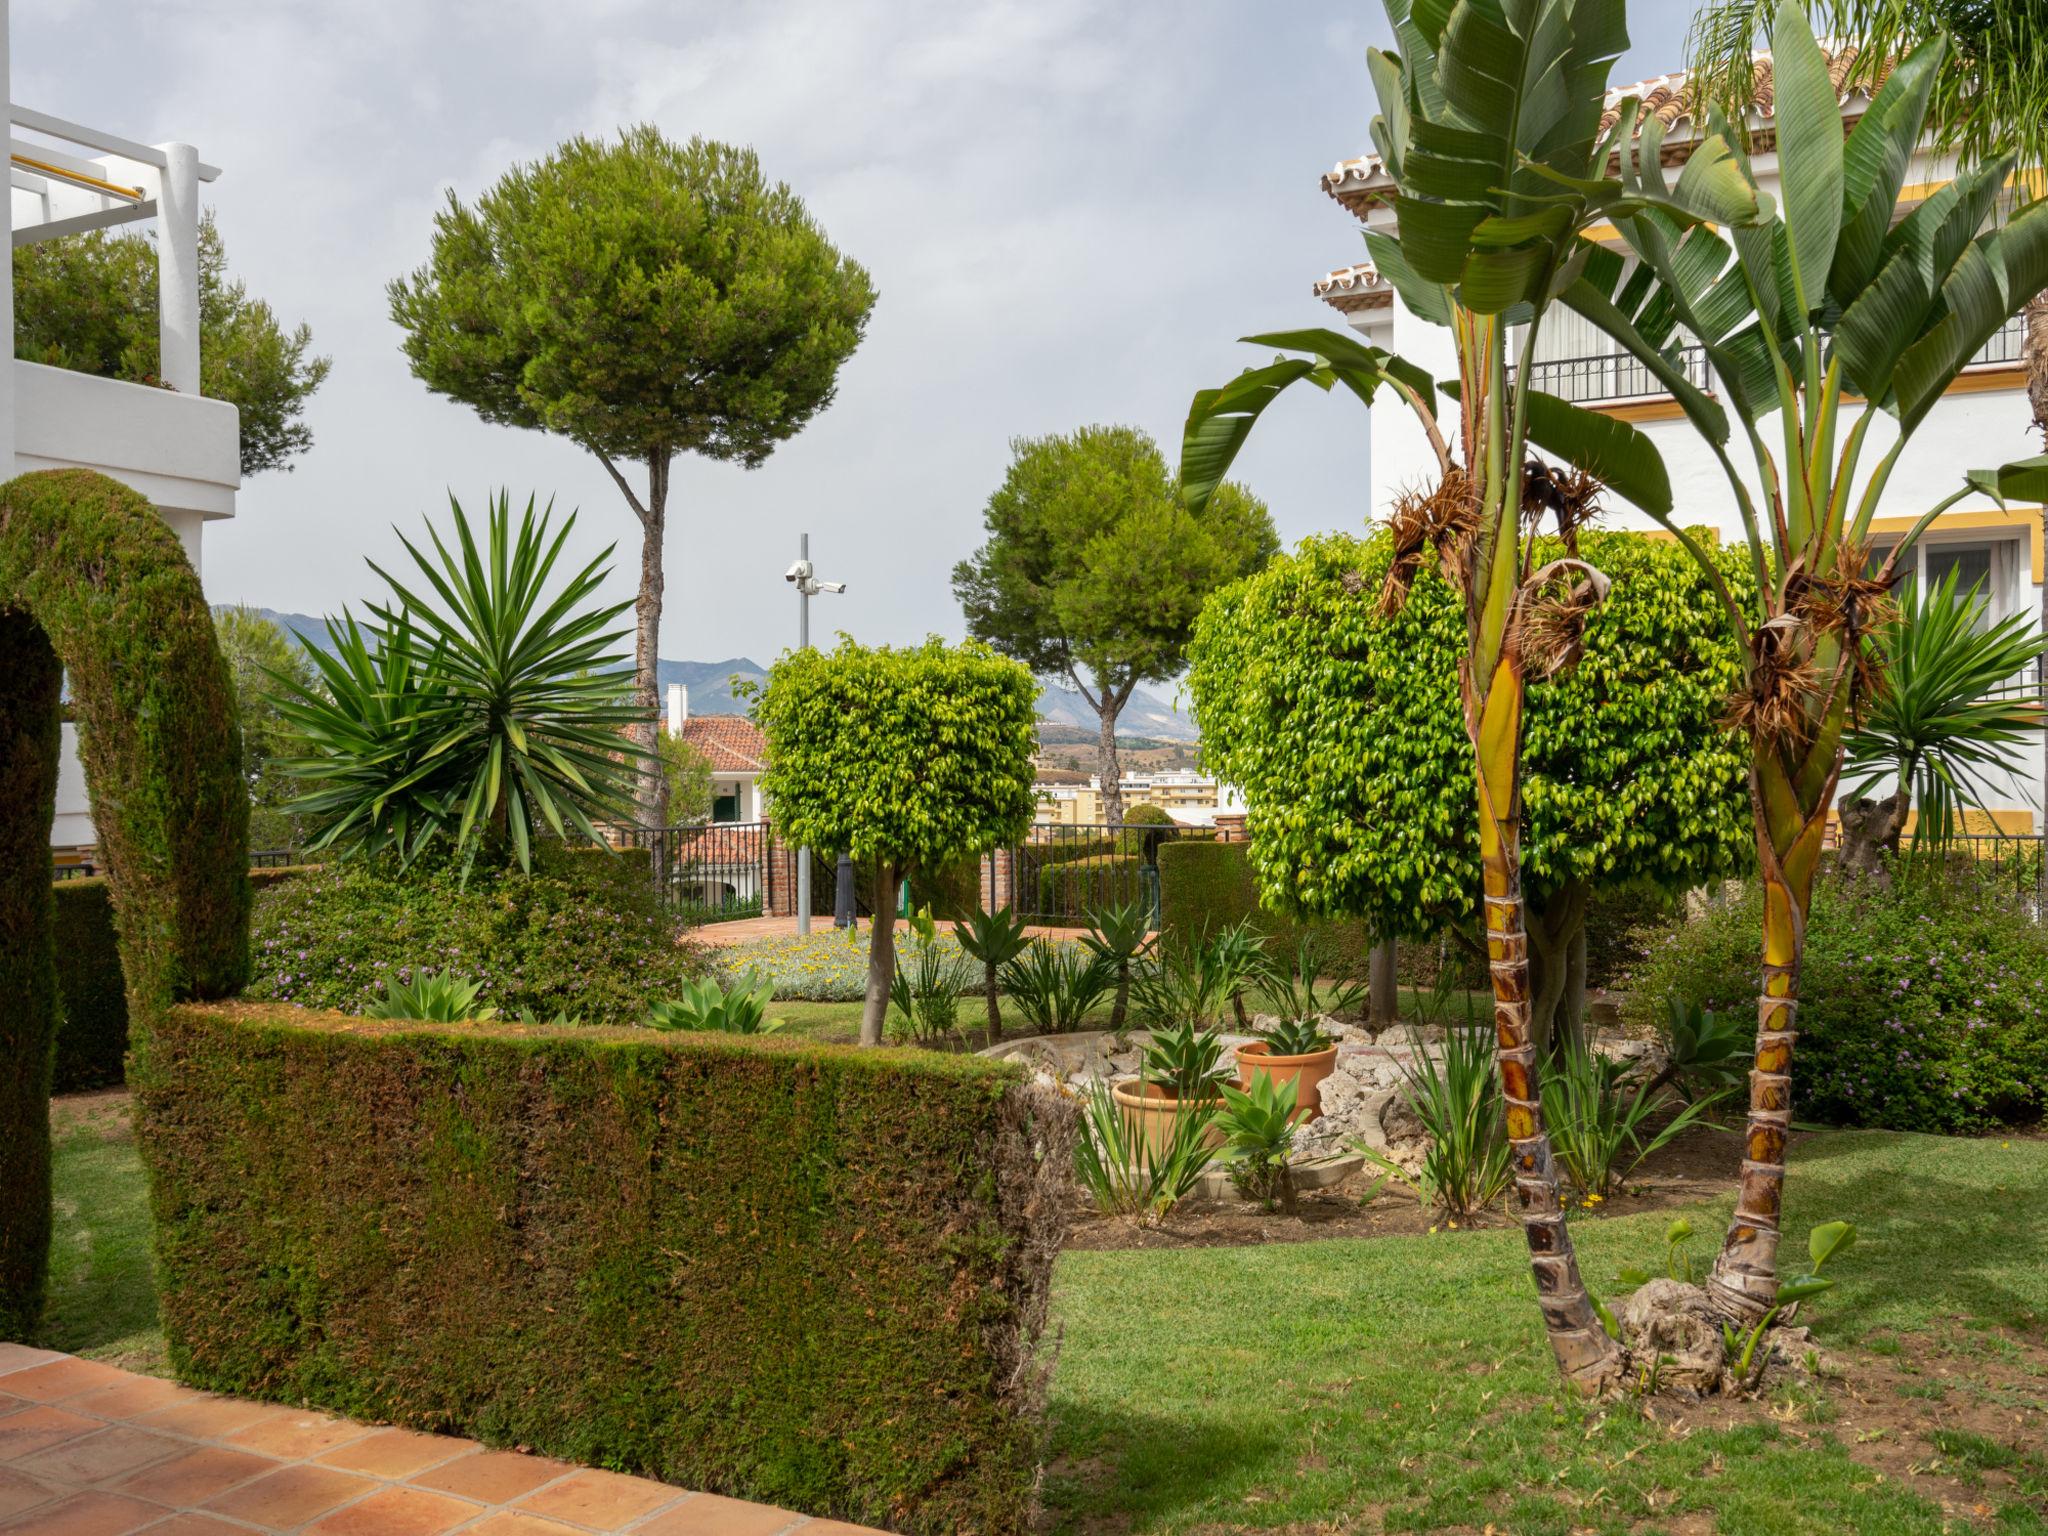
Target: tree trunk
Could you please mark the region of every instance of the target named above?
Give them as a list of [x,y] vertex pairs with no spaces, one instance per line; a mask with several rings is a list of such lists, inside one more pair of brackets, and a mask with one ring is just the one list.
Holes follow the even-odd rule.
[[1369,955],[1368,990],[1368,1012],[1369,1026],[1375,1035],[1391,1027],[1398,1021],[1399,1009],[1398,974],[1398,954],[1396,942],[1391,939],[1384,939],[1373,945]]
[[1896,852],[1909,807],[1909,792],[1903,787],[1890,796],[1876,800],[1844,794],[1836,804],[1842,836],[1836,863],[1843,872],[1870,879],[1882,887],[1890,884],[1890,870],[1883,855]]
[[1582,939],[1590,887],[1576,883],[1553,894],[1542,910],[1528,912],[1530,948],[1530,1032],[1540,1060],[1551,1060],[1561,1046],[1557,1025],[1568,991],[1570,949],[1575,937]]
[[988,1045],[992,1046],[1001,1042],[1003,1029],[998,998],[998,966],[992,962],[985,962],[986,1011],[987,1015]]
[[1120,764],[1116,743],[1115,726],[1122,702],[1106,686],[1101,689],[1098,711],[1100,732],[1098,754],[1103,812],[1105,819],[1112,828],[1122,829],[1125,811],[1120,780]]
[[1110,1027],[1112,1032],[1121,1034],[1124,1029],[1127,1015],[1130,984],[1130,961],[1128,957],[1119,961]]
[[1520,881],[1519,756],[1524,684],[1518,664],[1505,658],[1494,667],[1484,699],[1475,699],[1468,673],[1465,710],[1476,757],[1487,953],[1493,993],[1497,1056],[1518,1206],[1546,1330],[1562,1374],[1574,1388],[1591,1396],[1608,1389],[1626,1373],[1626,1356],[1596,1315],[1578,1268],[1559,1193],[1559,1182],[1541,1108],[1537,1052],[1531,1037],[1529,945]]
[[631,727],[632,739],[645,752],[637,787],[638,820],[643,827],[657,829],[667,827],[667,786],[657,753],[659,726],[658,650],[665,584],[663,561],[666,499],[671,461],[667,452],[657,451],[647,461],[649,488],[646,506],[640,509],[643,531],[638,594],[635,603],[635,704],[644,716]]
[[871,920],[869,965],[859,1037],[861,1046],[878,1046],[883,1043],[884,1029],[895,971],[894,927],[896,919],[893,891],[896,884],[896,873],[892,866],[882,863],[877,866],[880,887]]
[[54,811],[59,767],[62,668],[42,628],[23,612],[0,613],[0,783],[8,813],[0,836],[0,1054],[0,1181],[0,1340],[29,1341],[35,1334],[44,1299],[52,1230],[52,1171],[49,1114],[53,1045],[60,1008],[53,942],[54,910],[49,829]]
[[1590,1045],[1586,1024],[1588,962],[1588,933],[1583,916],[1567,945],[1564,986],[1553,1025],[1553,1040],[1583,1051]]
[[1822,751],[1831,766],[1816,785],[1789,770],[1777,744],[1754,742],[1750,786],[1758,837],[1759,870],[1764,890],[1763,951],[1757,1034],[1738,1199],[1724,1242],[1704,1289],[1718,1314],[1741,1327],[1755,1326],[1775,1303],[1778,1287],[1776,1262],[1787,1144],[1792,1114],[1791,1078],[1805,926],[1830,803],[1840,768],[1840,729],[1823,727],[1819,743],[1808,751],[1807,768]]

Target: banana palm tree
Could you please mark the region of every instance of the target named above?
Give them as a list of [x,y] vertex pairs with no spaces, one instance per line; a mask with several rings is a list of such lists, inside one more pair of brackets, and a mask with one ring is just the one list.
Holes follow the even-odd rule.
[[[1436,453],[1437,483],[1393,509],[1398,557],[1379,600],[1398,606],[1413,575],[1432,553],[1465,601],[1469,646],[1461,681],[1480,818],[1485,928],[1495,1004],[1497,1059],[1520,1212],[1546,1328],[1563,1375],[1582,1391],[1599,1392],[1623,1378],[1627,1362],[1583,1284],[1562,1210],[1531,1037],[1528,940],[1520,877],[1520,745],[1525,685],[1575,661],[1582,623],[1607,590],[1606,578],[1570,553],[1573,532],[1601,483],[1651,511],[1671,511],[1669,478],[1651,443],[1632,426],[1510,382],[1509,342],[1516,326],[1524,378],[1547,310],[1594,254],[1581,231],[1616,212],[1658,206],[1674,220],[1729,219],[1755,210],[1741,185],[1708,165],[1673,188],[1643,188],[1627,197],[1605,171],[1623,139],[1600,129],[1607,73],[1627,44],[1622,0],[1464,0],[1455,7],[1387,0],[1400,52],[1369,55],[1380,110],[1371,132],[1394,189],[1399,238],[1369,232],[1371,256],[1411,314],[1452,331],[1460,376],[1440,384],[1413,364],[1337,331],[1313,330],[1253,335],[1246,341],[1293,354],[1195,396],[1184,436],[1182,473],[1191,505],[1213,493],[1262,411],[1291,384],[1343,385],[1368,406],[1384,392],[1416,416]],[[1534,569],[1528,519],[1547,510],[1557,517],[1568,555]],[[1447,432],[1437,409],[1440,395],[1459,404],[1457,424]],[[1556,455],[1563,470],[1531,457],[1532,446]]]
[[[1936,32],[1947,35],[1951,66],[1937,75],[1929,91],[1923,130],[1929,150],[1954,156],[1961,170],[2014,154],[2021,201],[2048,193],[2048,6],[2038,0],[1808,0],[1804,8],[1817,32],[1856,45],[1857,54],[1846,82],[1875,91],[1893,63]],[[1777,11],[1777,0],[1717,0],[1697,13],[1688,50],[1693,95],[1735,114],[1747,108],[1754,83],[1753,45],[1767,39]],[[2033,423],[2048,448],[2048,292],[2028,298],[2022,356]]]
[[[1729,715],[1753,746],[1751,781],[1765,909],[1758,1031],[1739,1200],[1706,1289],[1717,1312],[1752,1325],[1772,1309],[1801,963],[1811,890],[1850,721],[1881,679],[1882,659],[1869,640],[1892,614],[1888,595],[1903,557],[1932,519],[1971,490],[1967,484],[1926,512],[1872,573],[1869,531],[1900,453],[1963,365],[2048,279],[2048,204],[2037,202],[1987,230],[2015,157],[1998,154],[1936,191],[1895,226],[1891,217],[1947,52],[1937,36],[1899,61],[1847,137],[1835,86],[1799,0],[1786,0],[1773,27],[1780,198],[1760,197],[1743,134],[1718,107],[1704,110],[1706,129],[1679,176],[1734,177],[1755,211],[1713,224],[1674,217],[1669,207],[1626,202],[1665,185],[1661,124],[1651,117],[1621,142],[1624,201],[1612,220],[1635,263],[1596,251],[1561,297],[1658,376],[1724,470],[1739,512],[1760,595],[1753,611],[1721,595],[1747,653],[1747,680]],[[1670,355],[1681,335],[1703,349],[1718,381],[1719,398],[1685,379]],[[1897,440],[1864,464],[1869,430],[1882,414],[1896,422]],[[1729,450],[1737,430],[1752,464],[1745,476]],[[2012,488],[1994,476],[1977,476],[1977,489]],[[1706,554],[1673,527],[1711,576]]]

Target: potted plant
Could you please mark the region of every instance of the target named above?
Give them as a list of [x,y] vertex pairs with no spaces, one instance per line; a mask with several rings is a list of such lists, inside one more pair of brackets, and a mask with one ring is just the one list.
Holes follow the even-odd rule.
[[[1113,1084],[1112,1095],[1136,1133],[1155,1155],[1165,1153],[1175,1142],[1182,1116],[1193,1114],[1210,1120],[1223,1107],[1222,1086],[1230,1080],[1230,1070],[1222,1065],[1223,1042],[1214,1029],[1190,1021],[1154,1031],[1145,1049],[1139,1077]],[[1203,1134],[1207,1144],[1220,1147],[1223,1135],[1211,1125]]]
[[1260,1032],[1260,1038],[1237,1047],[1236,1061],[1241,1081],[1248,1086],[1256,1077],[1268,1077],[1276,1087],[1289,1082],[1296,1084],[1296,1118],[1305,1123],[1321,1116],[1320,1083],[1333,1072],[1338,1053],[1335,1041],[1322,1028],[1319,1018],[1280,1020]]

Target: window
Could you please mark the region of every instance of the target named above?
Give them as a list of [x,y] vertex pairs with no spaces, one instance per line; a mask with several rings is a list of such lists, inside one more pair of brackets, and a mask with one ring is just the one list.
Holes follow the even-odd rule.
[[[2018,600],[2018,576],[2022,551],[2021,540],[2016,537],[1949,539],[1936,534],[1923,538],[1905,562],[1906,569],[1896,591],[1903,602],[1914,583],[1938,584],[1954,573],[1959,596],[1977,588],[1986,601],[1978,616],[1977,628],[1984,629],[2015,611]],[[1872,546],[1868,565],[1873,572],[1891,552],[1892,542]]]

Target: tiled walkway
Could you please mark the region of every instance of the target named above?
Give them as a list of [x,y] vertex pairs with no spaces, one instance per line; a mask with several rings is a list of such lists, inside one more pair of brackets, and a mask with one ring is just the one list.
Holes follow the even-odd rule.
[[59,1354],[0,1343],[0,1533],[46,1536],[230,1536],[234,1533],[306,1532],[310,1536],[583,1536],[594,1532],[660,1536],[860,1536],[864,1528],[519,1453],[487,1450],[472,1441],[359,1424],[315,1413],[212,1395]]

